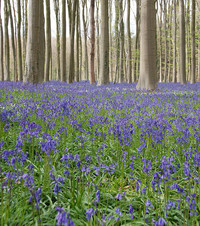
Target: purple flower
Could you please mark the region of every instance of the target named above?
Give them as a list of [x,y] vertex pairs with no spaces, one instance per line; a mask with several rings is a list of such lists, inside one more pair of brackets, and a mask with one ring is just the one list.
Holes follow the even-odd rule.
[[89,222],[91,219],[91,218],[94,214],[94,212],[93,208],[89,208],[86,212],[85,215],[86,213],[86,218]]
[[118,200],[121,200],[122,198],[122,197],[121,193],[118,193],[115,198]]
[[58,212],[56,217],[57,223],[57,225],[71,226],[75,226],[74,222],[72,220],[69,215],[69,213],[67,213],[63,210],[64,209],[60,207],[56,207],[56,209]]
[[100,199],[100,193],[99,189],[96,193],[96,202],[98,203]]
[[167,223],[164,218],[159,218],[159,220],[155,222],[155,226],[162,226],[167,225]]

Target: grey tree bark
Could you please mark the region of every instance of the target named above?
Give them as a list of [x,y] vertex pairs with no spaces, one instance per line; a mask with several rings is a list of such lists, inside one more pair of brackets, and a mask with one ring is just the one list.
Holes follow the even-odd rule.
[[61,46],[62,44],[61,53],[62,57],[61,62],[61,81],[64,82],[65,82],[67,77],[66,76],[66,0],[62,0],[62,35]]
[[94,69],[95,55],[95,21],[94,16],[95,4],[95,0],[91,0],[90,11],[90,28],[91,36],[90,34],[91,43],[90,60],[90,82],[91,84],[95,84],[95,73]]
[[45,81],[49,81],[49,77],[50,65],[52,49],[51,46],[51,25],[50,8],[50,0],[46,0],[46,41],[45,54],[46,52],[45,61]]
[[132,1],[128,0],[127,5],[127,28],[128,44],[128,73],[127,71],[128,77],[128,82],[131,83],[132,83],[132,51],[131,38],[130,23],[130,14],[131,2]]
[[174,8],[174,39],[173,37],[174,41],[174,47],[173,52],[174,50],[173,55],[173,83],[176,83],[177,81],[176,68],[177,70],[176,62],[177,64],[176,59],[177,55],[176,54],[176,45],[177,47],[176,42],[177,44],[176,39],[176,28],[177,30],[176,21],[176,0],[173,0]]
[[196,1],[194,0],[192,0],[192,19],[191,30],[192,46],[192,64],[191,79],[191,84],[194,84],[195,82],[196,66],[196,55],[195,40],[195,23],[196,7]]
[[106,0],[101,0],[101,30],[100,47],[101,51],[100,52],[100,79],[98,85],[108,84],[109,82],[109,38],[108,13],[108,1]]
[[4,67],[3,54],[4,50],[3,52],[3,32],[2,25],[1,10],[1,0],[0,1],[0,81],[4,81]]
[[178,82],[182,83],[180,84],[185,84],[186,82],[186,59],[185,42],[185,16],[184,11],[185,13],[184,6],[184,0],[179,0],[180,14],[180,67],[179,80]]
[[154,90],[157,88],[156,79],[156,16],[155,5],[154,1],[145,0],[141,0],[141,28],[140,49],[140,75],[138,83],[136,88],[139,90]]
[[4,0],[4,41],[5,57],[5,78],[4,76],[5,81],[9,81],[10,79],[10,62],[9,45],[9,41],[8,28],[9,14],[9,10],[7,2],[7,0]]
[[43,30],[39,27],[41,26],[41,21],[40,23],[41,17],[38,15],[40,14],[42,9],[39,7],[41,7],[40,0],[29,0],[28,3],[28,25],[29,23],[28,30],[27,44],[26,53],[26,58],[25,69],[24,82],[30,82],[34,84],[38,83],[41,71],[41,67],[44,66],[43,61],[44,63],[44,58],[42,61],[41,56],[41,49],[40,51],[41,46],[40,41],[41,43],[41,36],[40,32]]
[[80,72],[80,64],[79,66],[80,62],[79,58],[80,56],[79,50],[80,44],[79,46],[80,41],[79,43],[80,38],[79,25],[80,27],[79,21],[80,23],[79,10],[79,0],[78,0],[77,4],[76,15],[76,68],[75,81],[79,82],[80,78],[79,74]]
[[56,19],[56,41],[57,57],[57,80],[61,80],[61,76],[60,61],[60,17],[59,0],[54,0],[54,8]]
[[22,17],[21,12],[21,0],[17,0],[17,6],[18,18],[17,33],[17,40],[18,52],[17,50],[18,56],[18,80],[21,81],[23,80],[23,76],[22,63],[22,55],[21,40],[21,15]]

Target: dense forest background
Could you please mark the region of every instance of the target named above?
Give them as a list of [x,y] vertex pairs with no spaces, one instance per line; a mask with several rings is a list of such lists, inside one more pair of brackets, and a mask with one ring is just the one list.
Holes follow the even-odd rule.
[[[42,11],[40,13],[41,29],[39,42],[40,48],[44,55],[44,75],[39,82],[51,80],[60,80],[69,82],[93,79],[92,83],[99,80],[100,66],[100,57],[101,45],[100,41],[102,16],[101,9],[101,1],[77,0],[48,0],[42,1],[40,1]],[[186,81],[190,81],[193,83],[200,80],[200,37],[199,32],[200,2],[196,0],[176,1],[178,0],[158,0],[155,2],[156,14],[156,59],[157,81],[162,82],[177,82],[179,77],[180,69],[180,61],[181,49],[185,46],[185,51]],[[109,52],[109,82],[138,82],[140,71],[140,44],[141,0],[107,0],[108,6]],[[0,28],[0,80],[9,80],[22,81],[25,73],[25,64],[27,48],[28,26],[28,17],[29,13],[28,0],[5,0],[1,2]],[[183,2],[183,18],[185,25],[184,43],[181,42],[180,34],[182,9],[181,2]],[[61,76],[64,69],[65,75]]]

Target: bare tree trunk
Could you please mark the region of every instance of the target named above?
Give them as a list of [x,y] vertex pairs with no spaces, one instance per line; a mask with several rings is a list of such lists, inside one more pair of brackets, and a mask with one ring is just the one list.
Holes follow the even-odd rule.
[[186,60],[185,43],[185,22],[184,5],[184,0],[179,0],[180,6],[180,66],[179,81],[181,84],[185,84],[186,82],[186,64],[185,66]]
[[176,62],[177,64],[176,59],[177,55],[176,54],[176,28],[177,30],[176,21],[176,0],[173,0],[174,6],[174,47],[173,51],[174,49],[173,56],[173,83],[176,83],[177,81],[176,68],[177,70]]
[[162,45],[162,38],[163,40],[162,33],[162,10],[163,12],[162,5],[162,0],[160,3],[160,13],[159,28],[159,34],[160,38],[159,42],[160,50],[160,55],[159,59],[160,63],[160,67],[159,78],[159,82],[162,82],[163,81],[162,68],[163,68],[162,65],[163,67],[162,56],[163,51],[161,50],[163,50]]
[[86,0],[82,0],[82,17],[83,21],[84,33],[84,51],[85,57],[84,55],[85,59],[83,60],[85,60],[84,64],[85,68],[85,78],[86,80],[90,79],[88,77],[89,72],[88,71],[88,55],[87,40],[87,24],[85,12],[87,9],[87,2]]
[[91,38],[90,36],[91,40],[91,44],[90,61],[90,82],[91,84],[95,84],[95,73],[94,68],[95,52],[95,21],[94,16],[95,4],[95,0],[91,0],[90,13],[90,24]]
[[167,39],[168,35],[167,26],[167,11],[166,0],[164,0],[164,22],[165,38],[165,65],[164,78],[164,82],[166,82],[167,74],[168,66],[167,61],[168,63],[168,43]]
[[56,19],[56,41],[57,57],[57,80],[61,80],[61,76],[60,61],[60,13],[59,4],[59,0],[54,0],[54,8]]
[[137,85],[137,89],[141,90],[145,89],[146,90],[154,90],[157,88],[156,81],[156,16],[155,5],[154,1],[145,0],[141,0],[141,34],[140,43],[141,41],[140,49],[141,47],[140,54],[140,75],[139,80]]
[[116,48],[115,46],[116,52],[116,60],[115,64],[116,62],[115,75],[114,82],[119,82],[119,63],[120,47],[119,32],[119,13],[120,15],[119,10],[119,1],[117,0],[115,0],[115,44]]
[[50,63],[52,50],[51,45],[51,25],[50,8],[50,0],[46,0],[46,47],[45,54],[46,52],[45,62],[46,60],[45,65],[45,79],[43,80],[48,81],[49,81],[49,79]]
[[108,13],[108,1],[106,0],[101,0],[101,31],[100,46],[101,50],[100,55],[100,76],[99,85],[108,84],[109,82],[109,38]]
[[28,5],[28,0],[22,0],[23,17],[23,59],[22,57],[23,61],[22,61],[23,63],[21,64],[25,65],[26,53],[27,40],[28,30],[28,21],[27,10],[28,6],[27,3]]
[[10,0],[7,0],[8,7],[10,20],[11,32],[11,42],[12,46],[13,58],[14,66],[13,70],[14,74],[14,81],[17,81],[17,66],[16,57],[15,42],[14,26],[13,21],[12,11],[11,7]]
[[112,0],[110,0],[109,3],[109,30],[110,34],[109,39],[109,47],[110,55],[109,53],[110,61],[110,79],[108,80],[113,81],[113,53],[112,42],[113,44],[112,37],[112,10],[113,6],[112,4]]
[[192,20],[191,29],[192,35],[191,33],[192,41],[192,67],[191,80],[191,84],[194,84],[195,82],[196,65],[196,55],[195,40],[195,20],[196,8],[196,4],[195,0],[192,0]]
[[79,56],[80,58],[79,49],[79,41],[80,37],[79,28],[79,20],[80,22],[79,13],[79,0],[78,0],[77,5],[76,18],[77,16],[76,21],[76,77],[75,79],[78,83],[80,79],[79,76],[80,71],[80,67],[79,63],[80,65]]
[[1,11],[1,0],[0,1],[0,81],[4,81],[4,69],[3,54],[3,31],[2,26]]
[[39,45],[40,39],[40,15],[39,17],[40,9],[40,0],[29,0],[28,5],[28,14],[29,12],[28,21],[28,25],[29,23],[28,30],[28,36],[26,52],[26,58],[25,73],[24,82],[30,82],[34,84],[39,82],[40,66],[39,64],[41,64],[39,54],[40,56],[40,43]]
[[9,11],[8,7],[7,0],[4,0],[4,42],[5,48],[4,46],[5,52],[5,81],[9,81],[10,79],[10,61],[9,46],[9,42],[8,27],[9,15]]
[[96,47],[97,51],[97,80],[99,80],[100,68],[100,54],[99,41],[100,37],[99,32],[99,1],[96,1],[96,5],[97,11],[96,9],[97,16],[95,17],[97,17],[96,21],[97,35],[97,43],[96,41],[97,45],[97,49]]
[[62,0],[62,45],[61,52],[62,56],[61,65],[61,81],[64,82],[66,81],[66,0]]
[[124,69],[124,28],[123,13],[124,15],[123,8],[123,1],[120,1],[119,9],[120,15],[120,63],[119,74],[120,72],[119,79],[120,84],[121,82],[125,82]]
[[18,22],[17,37],[18,54],[18,80],[21,81],[23,80],[23,76],[22,63],[22,56],[21,41],[21,0],[17,0],[17,4],[18,18]]
[[130,22],[130,12],[131,4],[130,0],[128,0],[127,11],[127,28],[128,44],[128,74],[127,72],[128,76],[128,82],[131,83],[132,83],[132,55],[131,40]]
[[39,45],[40,47],[39,52],[40,50],[39,59],[40,62],[39,67],[39,81],[40,83],[44,82],[44,72],[45,56],[45,38],[44,21],[44,7],[43,0],[42,1],[40,0],[39,3],[40,3],[39,10],[40,10],[39,13],[39,17],[40,25],[39,23],[40,33],[40,40]]

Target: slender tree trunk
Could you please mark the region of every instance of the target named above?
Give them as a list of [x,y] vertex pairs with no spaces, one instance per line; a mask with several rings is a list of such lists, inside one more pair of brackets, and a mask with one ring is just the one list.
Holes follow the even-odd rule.
[[96,10],[97,8],[96,13],[97,14],[96,17],[97,17],[96,21],[97,37],[97,43],[96,41],[97,45],[97,49],[96,47],[97,51],[97,80],[99,80],[100,70],[100,54],[99,41],[100,37],[99,30],[99,1],[96,1]]
[[61,81],[64,82],[66,81],[66,0],[62,0],[62,45],[61,52],[62,56],[61,65]]
[[61,76],[60,61],[60,13],[59,4],[59,0],[54,0],[54,8],[56,19],[56,41],[57,57],[57,80],[61,80]]
[[140,12],[141,0],[136,0],[137,5],[136,20],[136,30],[135,47],[135,52],[134,67],[133,82],[136,82],[137,78],[138,80],[139,68],[139,55],[140,57],[139,48],[139,44],[140,28]]
[[120,1],[119,9],[120,13],[120,67],[119,74],[120,72],[119,80],[120,78],[119,82],[122,83],[120,82],[125,82],[124,67],[124,28],[123,13],[123,1]]
[[119,1],[117,0],[115,0],[115,44],[116,48],[115,46],[116,52],[116,60],[115,77],[114,82],[119,82],[119,64],[120,48],[119,32],[119,14],[120,16],[119,9]]
[[100,46],[101,50],[100,55],[100,76],[99,85],[108,84],[109,82],[109,38],[108,13],[108,1],[106,0],[101,0],[101,33]]
[[86,80],[90,79],[88,77],[89,72],[88,71],[88,55],[87,40],[87,24],[85,12],[87,9],[87,1],[85,0],[81,1],[83,2],[82,5],[83,3],[82,12],[83,25],[84,29],[84,56],[85,54],[84,58],[85,57],[84,61],[85,71],[85,78]]
[[177,57],[176,52],[176,28],[177,30],[176,21],[176,0],[173,0],[174,6],[174,42],[173,57],[173,83],[176,83],[177,82],[177,78],[176,69],[177,69],[176,62],[177,64],[176,57]]
[[1,0],[0,1],[0,81],[4,81],[4,69],[3,54],[3,31],[2,26],[1,11]]
[[28,39],[26,51],[26,58],[25,73],[24,82],[30,82],[34,84],[39,82],[40,68],[40,63],[41,65],[39,54],[40,56],[40,43],[39,45],[40,39],[40,15],[39,17],[40,9],[40,0],[29,0],[28,5],[28,14],[29,12],[28,21],[28,25],[29,23],[28,30]]
[[79,0],[78,0],[77,4],[76,21],[76,79],[75,79],[78,83],[80,79],[79,77],[80,69],[79,65],[80,67],[79,63],[80,65],[79,56],[80,58],[79,49],[79,41],[80,37],[79,28],[79,20],[80,22],[79,13]]
[[9,81],[10,79],[10,61],[9,46],[9,42],[8,27],[9,15],[9,11],[7,1],[8,0],[4,0],[4,40],[5,48],[4,46],[5,52],[5,81]]
[[50,8],[50,0],[46,0],[46,47],[45,54],[46,52],[45,62],[46,60],[45,65],[45,81],[49,81],[49,77],[50,65],[52,49],[51,46],[51,25]]
[[95,84],[95,73],[94,69],[95,53],[95,21],[94,16],[95,4],[95,0],[91,0],[90,13],[90,23],[91,39],[91,44],[90,61],[90,82],[91,84]]
[[165,16],[164,20],[164,24],[165,36],[165,65],[164,78],[164,82],[166,82],[167,78],[168,62],[168,43],[167,39],[168,35],[167,26],[167,11],[166,0],[164,2],[164,18]]
[[21,81],[23,80],[23,76],[22,63],[22,56],[21,41],[21,0],[17,0],[17,4],[18,18],[17,34],[17,43],[18,49],[17,54],[18,52],[18,80]]
[[39,48],[40,46],[39,52],[40,50],[39,57],[39,62],[40,60],[39,69],[39,81],[40,83],[44,82],[44,72],[45,56],[45,38],[44,21],[44,7],[43,0],[38,2],[40,3],[39,7],[39,19],[40,25],[39,23],[40,33],[40,37]]
[[13,21],[12,10],[10,2],[10,0],[7,0],[8,7],[9,9],[8,8],[9,12],[10,23],[11,31],[11,42],[12,46],[13,58],[14,65],[13,69],[14,75],[14,81],[17,81],[17,65],[16,56],[15,41],[14,26]]
[[162,6],[162,2],[160,2],[160,13],[159,28],[159,34],[160,38],[159,42],[160,50],[160,59],[159,57],[160,65],[160,70],[159,74],[160,74],[159,78],[159,82],[162,82],[163,80],[163,76],[162,72],[163,74],[162,70],[163,68],[162,65],[163,67],[162,57],[163,53],[162,55],[163,51],[161,50],[163,50],[162,45],[163,36],[162,35],[162,10],[163,12]]
[[112,12],[113,6],[112,2],[113,4],[112,0],[109,0],[109,30],[110,34],[109,39],[109,46],[110,54],[109,52],[110,60],[110,79],[108,80],[113,81],[113,51],[112,42],[113,44],[112,37]]
[[73,2],[73,6],[70,22],[71,31],[70,32],[70,55],[69,72],[69,83],[72,83],[73,82],[75,77],[74,62],[74,42],[75,26],[76,12],[77,0],[74,0]]
[[186,64],[185,66],[186,60],[185,43],[185,22],[184,5],[184,0],[179,0],[180,6],[179,5],[180,9],[180,66],[179,81],[181,84],[185,84],[186,82]]
[[196,55],[195,40],[195,18],[196,8],[196,4],[195,0],[192,0],[192,20],[191,29],[192,35],[191,33],[192,37],[191,35],[192,39],[192,67],[191,80],[191,84],[194,84],[195,82],[196,65]]
[[28,19],[27,12],[28,4],[28,0],[22,0],[23,18],[23,62],[22,60],[23,64],[24,65],[25,65],[26,53],[27,42],[28,28]]
[[130,0],[128,0],[127,9],[127,28],[128,44],[128,74],[127,72],[128,76],[128,82],[131,83],[132,83],[132,55],[131,40],[130,22],[130,12],[131,4]]
[[154,1],[145,0],[141,0],[141,34],[140,43],[141,41],[140,48],[141,48],[140,53],[140,75],[139,80],[137,85],[137,89],[141,90],[145,89],[146,90],[154,90],[157,88],[156,81],[156,16],[155,5]]

